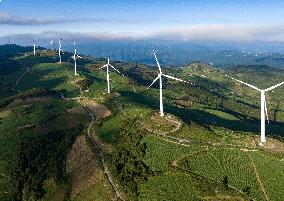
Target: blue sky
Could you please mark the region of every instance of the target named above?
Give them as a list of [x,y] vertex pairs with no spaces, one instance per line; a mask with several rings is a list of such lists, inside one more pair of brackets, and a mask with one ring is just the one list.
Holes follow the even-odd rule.
[[40,33],[44,31],[61,31],[91,33],[107,33],[120,36],[123,35],[135,37],[142,36],[151,36],[156,35],[162,37],[176,37],[180,36],[185,39],[211,39],[225,38],[239,40],[247,39],[254,40],[258,39],[273,40],[281,40],[284,27],[284,1],[278,0],[142,0],[53,0],[2,0],[0,3],[0,35],[27,33]]

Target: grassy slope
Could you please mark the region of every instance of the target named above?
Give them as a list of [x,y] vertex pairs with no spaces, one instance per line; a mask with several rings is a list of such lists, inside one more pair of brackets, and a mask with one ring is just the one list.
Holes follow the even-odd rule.
[[78,87],[75,86],[70,83],[73,80],[75,80],[75,77],[73,73],[73,66],[70,64],[59,64],[46,63],[42,64],[39,64],[33,67],[31,71],[20,83],[18,87],[21,90],[26,90],[32,88],[41,87],[56,90],[62,90],[66,91],[66,96],[70,97],[74,97],[79,95],[79,92]]
[[267,192],[269,199],[272,200],[278,201],[283,200],[284,196],[284,163],[283,159],[274,157],[256,152],[257,153],[252,153],[250,154],[252,157],[255,163],[258,170],[258,173],[263,182],[265,188]]
[[[14,192],[9,192],[9,190],[13,190],[12,186],[7,189],[7,185],[13,185],[11,175],[12,174],[19,157],[19,153],[25,150],[18,150],[20,144],[28,138],[33,139],[41,136],[48,132],[55,130],[63,131],[71,126],[75,126],[85,121],[84,118],[80,118],[75,124],[75,117],[77,120],[77,116],[67,115],[65,109],[73,107],[73,103],[67,103],[51,98],[43,98],[41,99],[35,99],[34,101],[30,100],[27,102],[23,100],[14,105],[12,104],[8,105],[4,110],[12,111],[9,115],[1,119],[0,129],[1,137],[1,173],[6,176],[1,181],[1,197],[4,199],[8,198]],[[8,192],[5,196],[2,193],[8,190]]]
[[[215,185],[222,189],[222,182],[224,178],[224,172],[229,175],[229,182],[240,190],[244,190],[237,175],[238,168],[226,160],[230,151],[220,154],[219,152],[208,150],[208,154],[225,166],[217,166],[212,170],[211,166],[219,163],[210,164],[202,172],[199,168],[201,163],[196,160],[195,172],[207,177],[213,184],[207,192],[202,189],[202,182],[190,175],[190,178],[182,173],[178,174],[174,174],[171,169],[171,163],[184,157],[202,147],[199,141],[205,141],[232,143],[243,145],[251,145],[251,134],[258,135],[258,123],[252,123],[233,113],[227,110],[221,110],[214,105],[222,100],[209,91],[216,87],[215,82],[219,82],[230,89],[218,88],[218,93],[224,95],[233,101],[241,100],[249,104],[254,104],[258,107],[258,102],[253,96],[258,95],[249,89],[236,85],[230,81],[225,79],[220,75],[226,73],[222,70],[208,69],[207,67],[195,69],[189,68],[183,69],[184,73],[176,70],[166,70],[168,74],[176,75],[182,77],[187,73],[194,73],[205,74],[208,78],[191,77],[193,78],[184,77],[184,79],[191,80],[198,82],[200,86],[186,88],[188,85],[180,85],[177,83],[166,80],[164,93],[165,97],[165,110],[179,117],[184,123],[181,130],[172,134],[173,136],[191,139],[196,139],[190,148],[186,148],[166,142],[154,136],[145,136],[143,141],[147,146],[145,158],[145,162],[152,170],[161,172],[161,174],[150,179],[147,183],[141,184],[139,191],[142,193],[140,199],[147,201],[150,191],[156,199],[168,200],[174,191],[177,199],[185,196],[175,188],[187,189],[199,198],[212,197],[216,199],[219,196],[228,196],[228,200],[232,199],[237,192],[230,192],[224,188],[217,196],[213,191]],[[104,122],[97,132],[105,144],[115,144],[117,140],[117,134],[122,128],[124,119],[126,114],[129,118],[137,116],[142,120],[151,116],[158,108],[157,89],[152,89],[144,93],[145,86],[138,85],[135,81],[124,78],[112,72],[111,77],[112,81],[111,85],[114,92],[119,91],[123,97],[114,98],[111,102],[109,97],[102,94],[106,91],[105,70],[96,70],[93,72],[81,72],[81,77],[87,77],[92,81],[92,85],[89,87],[90,91],[83,94],[90,97],[103,98],[98,100],[99,101],[106,104],[115,110],[119,107],[118,102],[122,104],[125,114],[120,112]],[[69,82],[75,79],[73,75],[73,64],[58,64],[46,63],[34,66],[33,70],[23,79],[18,88],[25,89],[42,86],[51,89],[61,90],[65,89],[65,95],[71,97],[77,96],[79,93],[78,88]],[[213,97],[209,102],[206,96],[198,98],[206,102],[195,102],[192,108],[181,108],[171,103],[174,98],[178,99],[186,94],[196,97],[200,91],[198,91],[201,85],[209,88],[200,92]],[[80,200],[98,196],[98,193],[104,191],[102,186],[100,185],[94,188],[97,192],[91,189],[82,193],[77,199]],[[270,173],[266,171],[264,166],[258,164],[256,157],[256,163],[259,168],[265,183]],[[281,191],[277,191],[276,187],[268,188],[267,193],[282,197]],[[277,96],[270,97],[270,94],[268,97],[271,109],[277,105]],[[252,197],[256,197],[258,186],[256,183],[251,183]],[[161,189],[166,190],[164,194],[154,190],[157,186],[157,182],[161,184]],[[244,182],[249,182],[248,178],[252,178],[251,174],[241,175]],[[241,93],[246,95],[235,98],[230,92],[232,89],[237,94]],[[277,121],[283,121],[283,112],[278,112],[277,117]],[[242,152],[233,153],[235,158],[244,157]],[[273,164],[276,169],[282,166],[276,159]],[[130,83],[133,84],[138,92],[134,94]],[[257,114],[246,111],[244,112],[252,117]],[[198,151],[196,157],[206,158],[203,152],[200,156]],[[240,79],[247,74],[239,73]],[[16,79],[16,72],[15,75],[11,75],[11,79]],[[150,84],[152,79],[146,78]],[[244,130],[248,127],[253,128],[250,130]],[[278,93],[283,94],[280,88]],[[207,79],[213,82],[206,82]],[[270,109],[270,114],[274,111]],[[280,131],[284,129],[280,126]],[[229,168],[224,171],[224,168]],[[170,180],[174,182],[167,182]]]

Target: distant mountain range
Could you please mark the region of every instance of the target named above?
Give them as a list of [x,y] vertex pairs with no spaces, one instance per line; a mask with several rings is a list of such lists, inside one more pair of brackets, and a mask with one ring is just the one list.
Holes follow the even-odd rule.
[[[179,41],[155,39],[105,39],[83,38],[71,36],[63,38],[62,45],[63,50],[72,51],[74,50],[73,41],[76,41],[77,49],[79,53],[96,57],[111,57],[112,60],[116,60],[135,63],[144,63],[149,65],[156,64],[151,51],[155,49],[160,60],[161,64],[168,66],[179,66],[186,65],[194,61],[198,61],[205,62],[212,65],[222,67],[233,64],[238,65],[265,65],[284,69],[284,46],[281,44],[269,42],[230,42],[199,42]],[[37,45],[47,48],[58,49],[58,44],[57,40],[54,40],[53,47],[50,46],[51,37],[43,37],[37,39]],[[31,46],[33,41],[27,39],[28,36],[22,36],[15,39],[13,42],[18,44]],[[0,38],[0,43],[5,43],[6,38]],[[25,42],[30,41],[30,43]]]
[[[91,41],[88,43],[82,43],[78,44],[78,51],[83,54],[87,54],[98,57],[110,57],[115,60],[127,62],[144,63],[150,65],[156,63],[151,53],[153,49],[156,50],[161,64],[168,66],[177,66],[186,65],[192,62],[197,61],[205,62],[215,66],[226,66],[231,64],[240,65],[267,65],[273,67],[284,68],[284,54],[278,53],[270,53],[263,51],[258,52],[254,51],[243,51],[234,47],[219,46],[211,44],[212,45],[205,45],[196,43],[165,41],[126,40],[122,41]],[[72,45],[67,45],[65,48],[72,52]]]

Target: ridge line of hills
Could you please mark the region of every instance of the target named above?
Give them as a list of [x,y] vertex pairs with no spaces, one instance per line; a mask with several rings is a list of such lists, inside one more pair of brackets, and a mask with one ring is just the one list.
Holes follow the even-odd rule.
[[[234,66],[219,68],[200,62],[196,62],[177,68],[162,68],[165,73],[195,83],[192,85],[164,79],[164,104],[166,115],[165,120],[158,115],[158,86],[154,85],[150,90],[145,90],[158,73],[157,67],[143,64],[114,61],[110,63],[127,77],[123,77],[113,71],[110,72],[112,94],[106,94],[106,71],[98,69],[106,63],[106,58],[97,58],[83,55],[83,59],[77,60],[79,76],[74,76],[74,65],[71,59],[72,53],[66,52],[62,55],[63,63],[58,64],[57,51],[45,49],[39,49],[35,58],[29,47],[10,46],[10,51],[6,50],[7,46],[0,46],[0,159],[0,171],[2,175],[0,183],[0,200],[112,200],[114,195],[99,163],[96,152],[85,137],[89,117],[83,107],[88,107],[97,118],[93,126],[93,136],[105,157],[105,161],[118,189],[126,200],[237,200],[276,200],[284,198],[283,177],[284,145],[283,141],[284,123],[283,87],[267,94],[269,117],[271,121],[267,126],[268,140],[267,146],[263,147],[258,146],[260,128],[259,123],[260,93],[225,78],[225,73],[264,88],[283,80],[284,74],[283,70],[267,66],[249,65]],[[16,86],[15,81],[26,72]],[[178,129],[175,122],[180,122]],[[259,177],[264,190],[260,186]]]

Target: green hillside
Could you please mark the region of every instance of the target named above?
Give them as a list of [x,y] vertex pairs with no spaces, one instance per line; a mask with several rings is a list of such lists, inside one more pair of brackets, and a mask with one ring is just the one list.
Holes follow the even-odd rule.
[[183,83],[165,78],[163,82],[163,89],[165,117],[159,117],[159,87],[156,83],[148,90],[146,90],[158,73],[158,68],[145,65],[110,61],[125,76],[121,76],[110,67],[110,77],[111,93],[107,95],[106,68],[100,69],[107,61],[103,58],[84,57],[78,61],[78,76],[74,76],[74,64],[70,58],[72,54],[65,52],[62,64],[58,63],[56,51],[39,49],[35,58],[28,49],[22,52],[22,46],[7,56],[0,57],[0,144],[0,200],[113,200],[211,200],[283,200],[284,178],[284,85],[267,93],[268,113],[270,122],[267,126],[267,142],[264,147],[259,146],[260,132],[260,93],[237,83],[224,75],[229,75],[262,88],[267,88],[284,80],[284,71],[266,66],[232,66],[222,69],[198,62],[176,68],[162,67],[164,73],[186,80],[191,83]]

